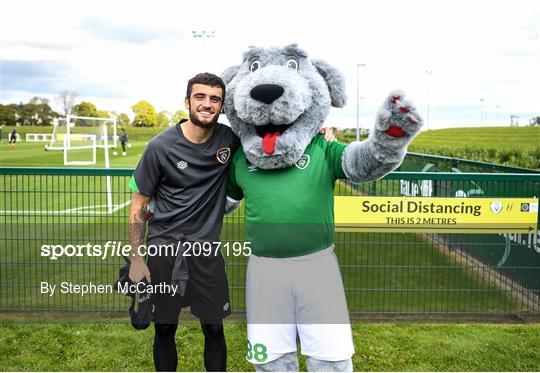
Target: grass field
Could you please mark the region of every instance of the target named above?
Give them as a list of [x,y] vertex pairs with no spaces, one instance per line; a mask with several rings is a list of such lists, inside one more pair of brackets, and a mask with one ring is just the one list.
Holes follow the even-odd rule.
[[[81,296],[66,294],[44,295],[39,292],[39,281],[112,284],[123,260],[75,257],[52,261],[40,256],[39,247],[45,243],[103,243],[108,240],[127,241],[127,213],[130,193],[127,189],[128,176],[112,177],[112,200],[117,209],[109,215],[103,207],[107,192],[104,176],[62,176],[21,175],[0,177],[0,310],[127,310],[127,298],[117,294]],[[442,253],[435,245],[414,234],[338,233],[335,240],[350,311],[362,313],[476,313],[521,312],[527,310],[504,291],[486,280],[490,275],[480,276]],[[353,329],[356,349],[355,370],[376,371],[438,370],[463,371],[540,371],[540,325],[486,325],[354,324]],[[0,370],[43,370],[146,371],[153,370],[151,354],[152,331],[136,332],[125,322],[94,322],[71,320],[69,312],[55,314],[61,322],[4,316],[0,312]],[[44,152],[42,143],[20,143],[12,150],[4,139],[0,144],[0,167],[64,167],[62,152]],[[177,338],[181,370],[202,371],[202,337],[197,324],[189,323],[182,326]],[[252,367],[243,359],[246,337],[244,324],[240,321],[226,323],[229,352],[229,371],[251,371]],[[245,257],[227,257],[227,266],[233,310],[244,309]],[[131,147],[126,157],[110,155],[113,168],[134,168],[151,134],[141,131],[130,136]],[[242,241],[244,237],[242,219],[243,209],[226,219],[221,240]],[[399,185],[391,181],[374,183],[373,191],[390,195],[397,193]],[[97,165],[90,167],[103,167],[103,156],[100,150]],[[365,183],[367,193],[372,189]],[[534,139],[535,133],[526,136]],[[444,142],[436,146],[443,148]]]
[[[412,152],[459,158],[524,168],[540,169],[540,127],[493,127],[479,128],[471,127],[469,128],[453,128],[434,130],[421,132],[413,141],[408,150]],[[341,141],[348,142],[355,140],[354,134],[338,134],[337,138]]]
[[[540,127],[496,127],[472,128],[455,128],[425,131],[419,134],[410,146],[408,151],[447,156],[527,168],[540,169]],[[63,159],[62,152],[43,152],[44,143],[27,143],[23,141],[19,142],[15,151],[7,145],[6,135],[0,143],[0,167],[22,166],[27,167],[63,167]],[[127,131],[133,147],[129,149],[126,157],[111,155],[111,168],[135,167],[141,155],[147,141],[164,129],[160,128],[129,128]],[[19,132],[24,139],[25,133],[50,133],[51,129],[46,127],[20,127]],[[103,167],[103,152],[98,150],[98,163],[95,167]],[[339,138],[347,142],[354,138],[348,137]],[[10,128],[5,127],[4,134],[8,133]],[[121,153],[120,144],[117,151]]]
[[502,127],[480,128],[459,128],[435,130],[422,132],[409,147],[409,151],[430,154],[494,163],[512,166],[536,169],[540,169],[540,127]]
[[[44,151],[44,143],[23,142],[17,143],[16,148],[10,147],[7,142],[3,140],[0,144],[0,167],[67,167],[76,168],[73,166],[64,166],[63,151]],[[146,141],[139,141],[137,142],[132,142],[132,147],[127,149],[126,156],[121,156],[122,150],[120,145],[115,149],[111,149],[109,156],[112,168],[134,168],[137,164],[141,156],[146,145]],[[73,156],[68,159],[72,160],[86,160],[91,159],[91,150],[83,150],[85,151],[70,152]],[[98,149],[96,155],[96,164],[88,167],[105,168],[104,155],[104,149]],[[115,150],[118,154],[116,157],[112,154]]]
[[[394,324],[353,324],[353,335],[356,353],[353,357],[354,371],[540,371],[540,325],[447,324]],[[153,371],[152,352],[153,330],[135,331],[126,321],[107,323],[36,321],[8,318],[0,322],[0,371]],[[198,323],[188,322],[180,326],[176,336],[177,349],[179,354],[179,371],[204,371],[202,356],[203,338]],[[246,335],[244,323],[226,322],[225,329],[228,351],[228,371],[253,371],[253,367],[244,360]],[[305,370],[305,359],[301,357],[301,370]]]
[[[15,148],[10,147],[7,140],[7,134],[12,129],[8,127],[3,128],[3,132],[4,136],[0,142],[0,167],[64,167],[63,155],[63,151],[44,151],[45,142],[28,142],[24,141],[26,133],[52,133],[52,127],[28,127],[24,126],[18,128],[18,132],[23,140],[18,142]],[[121,155],[122,149],[119,141],[116,150],[111,148],[109,156],[112,168],[134,168],[138,162],[148,141],[166,128],[129,128],[127,131],[131,148],[128,148],[126,157]],[[87,160],[91,158],[91,150],[70,151],[70,160]],[[97,149],[97,164],[88,167],[105,167],[103,149]],[[87,129],[83,127],[76,127],[71,131],[74,133],[96,133],[95,128]],[[117,156],[112,155],[115,150],[118,154]]]
[[532,150],[540,147],[540,127],[492,127],[484,128],[473,127],[469,128],[451,128],[427,131],[422,132],[413,141],[412,146],[425,146],[445,148],[452,148],[471,147],[478,146],[488,148],[493,148],[518,147],[523,150]]

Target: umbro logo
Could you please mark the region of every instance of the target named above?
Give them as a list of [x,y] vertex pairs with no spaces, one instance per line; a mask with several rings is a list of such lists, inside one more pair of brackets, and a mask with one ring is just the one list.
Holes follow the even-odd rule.
[[178,162],[177,161],[176,165],[178,169],[182,170],[188,167],[188,163],[185,161],[182,160]]

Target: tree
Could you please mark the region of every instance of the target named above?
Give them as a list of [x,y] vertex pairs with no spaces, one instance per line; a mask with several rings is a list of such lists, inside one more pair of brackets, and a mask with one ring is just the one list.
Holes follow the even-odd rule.
[[17,115],[18,117],[17,122],[21,125],[33,125],[37,126],[42,125],[51,125],[54,118],[60,117],[58,116],[60,115],[52,110],[48,103],[48,99],[38,97],[34,97],[26,104],[22,104],[22,103],[18,105]]
[[77,92],[66,90],[64,90],[59,93],[59,95],[56,99],[60,104],[62,108],[62,113],[64,117],[67,117],[67,115],[72,114],[73,107],[75,104],[75,100],[78,95]]
[[3,126],[15,126],[17,122],[17,114],[16,105],[4,105],[0,104],[0,125]]
[[540,116],[535,116],[537,117],[530,118],[529,123],[530,126],[540,126]]
[[131,125],[130,120],[127,114],[123,113],[122,113],[117,116],[117,125],[119,128],[123,128],[128,126]]
[[92,117],[99,117],[97,109],[95,105],[89,102],[84,101],[79,104],[73,106],[73,113],[75,116]]
[[157,115],[157,126],[160,127],[168,127],[170,124],[170,120],[169,118],[171,114],[167,111],[160,111]]
[[156,112],[154,106],[148,102],[143,100],[144,101],[140,101],[131,107],[135,115],[132,125],[139,127],[152,127],[156,126],[158,122]]
[[61,116],[57,112],[53,111],[49,104],[49,100],[45,98],[35,97],[30,101],[37,106],[38,125],[52,125],[53,119]]
[[180,120],[184,119],[188,119],[189,117],[188,113],[187,113],[183,110],[178,110],[173,116],[171,120],[172,123],[175,124],[179,122]]
[[100,118],[111,118],[111,116],[109,112],[105,110],[97,110],[97,116]]

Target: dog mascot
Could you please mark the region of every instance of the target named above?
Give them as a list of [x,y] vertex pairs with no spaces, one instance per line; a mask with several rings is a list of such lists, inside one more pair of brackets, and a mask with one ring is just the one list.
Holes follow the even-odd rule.
[[245,233],[252,250],[247,269],[246,302],[248,330],[248,359],[258,371],[298,371],[297,337],[300,341],[302,355],[308,356],[307,364],[309,371],[351,371],[354,349],[345,295],[337,260],[333,251],[334,217],[333,209],[334,185],[337,179],[348,179],[354,182],[364,182],[379,179],[399,166],[405,157],[407,146],[420,129],[422,119],[400,91],[391,93],[378,113],[375,125],[367,140],[346,145],[338,142],[329,142],[319,133],[331,107],[343,107],[346,102],[344,79],[337,69],[320,60],[310,59],[305,51],[294,44],[279,48],[251,48],[244,54],[242,64],[227,69],[223,75],[227,90],[224,109],[233,130],[240,138],[243,147],[234,154],[229,172],[228,198],[237,201],[245,198]]

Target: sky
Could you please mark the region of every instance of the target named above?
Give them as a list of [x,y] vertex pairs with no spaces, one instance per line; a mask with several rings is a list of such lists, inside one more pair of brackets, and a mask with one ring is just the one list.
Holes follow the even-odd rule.
[[[140,100],[148,100],[159,110],[175,111],[184,108],[185,87],[190,77],[203,70],[219,74],[228,67],[241,63],[242,54],[250,46],[270,47],[296,43],[313,58],[325,60],[343,72],[347,84],[348,102],[344,108],[331,110],[325,125],[337,127],[357,127],[357,117],[361,127],[371,128],[378,109],[390,91],[401,88],[416,106],[429,129],[451,127],[509,125],[511,115],[519,116],[519,125],[526,125],[531,117],[540,115],[540,1],[415,1],[308,1],[274,0],[270,2],[224,0],[218,1],[125,1],[121,0],[67,1],[39,1],[11,0],[3,3],[0,18],[0,104],[26,102],[34,96],[49,98],[53,109],[61,110],[56,98],[63,89],[78,92],[78,101],[91,101],[100,109],[133,115],[130,107]],[[213,38],[195,38],[192,31],[214,33]]]

